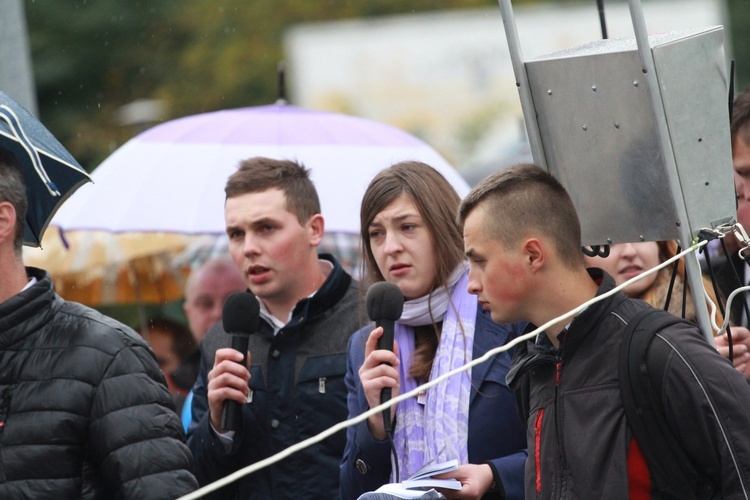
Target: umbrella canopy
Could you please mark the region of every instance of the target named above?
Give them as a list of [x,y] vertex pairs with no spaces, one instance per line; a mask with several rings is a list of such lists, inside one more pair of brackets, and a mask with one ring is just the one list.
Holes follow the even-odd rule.
[[39,246],[42,236],[52,217],[62,202],[84,183],[91,180],[88,174],[55,138],[34,116],[8,95],[0,91],[0,145],[13,153],[21,165],[27,189],[28,208],[25,231],[24,245]]
[[224,188],[227,178],[235,171],[240,160],[258,156],[299,161],[311,170],[311,177],[318,191],[327,232],[359,233],[359,206],[366,187],[377,172],[399,161],[416,160],[427,163],[439,170],[463,197],[470,189],[462,177],[433,149],[408,133],[387,125],[347,115],[306,110],[284,104],[277,104],[199,114],[163,123],[136,136],[108,157],[93,173],[95,185],[82,188],[58,213],[53,222],[65,229],[98,229],[116,232],[145,231],[176,232],[191,234],[216,234],[224,232]]
[[67,249],[56,231],[51,231],[44,236],[42,249],[24,248],[24,260],[27,265],[47,270],[53,278],[56,290],[65,299],[83,303],[90,306],[136,304],[160,304],[182,297],[187,270],[174,268],[172,259],[187,248],[197,238],[175,234],[145,233],[133,233],[116,235],[108,232],[80,231],[66,233]]

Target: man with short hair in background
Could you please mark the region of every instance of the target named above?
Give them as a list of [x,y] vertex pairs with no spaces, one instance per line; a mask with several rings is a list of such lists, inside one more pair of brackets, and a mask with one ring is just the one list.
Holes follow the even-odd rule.
[[[732,152],[737,203],[737,220],[746,231],[750,231],[750,86],[736,96],[732,107],[731,132]],[[750,307],[749,296],[746,292],[735,297],[728,312],[732,324],[742,328],[732,328],[733,345],[733,361],[736,368],[750,378],[750,331],[746,328],[750,325],[745,306]],[[718,286],[726,299],[737,288],[750,284],[750,267],[738,254],[740,246],[733,234],[725,239],[730,255],[719,262],[712,263]],[[717,347],[722,354],[728,357],[729,349],[726,335],[715,338]]]
[[185,300],[183,308],[188,320],[189,327],[198,345],[210,328],[221,319],[224,302],[229,295],[235,292],[246,290],[247,286],[242,275],[233,262],[230,257],[215,257],[204,262],[190,273],[185,286]]
[[200,343],[210,328],[222,318],[223,304],[231,293],[244,291],[247,287],[242,276],[230,257],[215,257],[206,261],[191,271],[185,286],[185,301],[182,306],[188,321],[188,326],[195,342],[195,349],[178,368],[170,374],[173,383],[184,396],[182,405],[177,405],[186,433],[192,418],[192,388],[197,378],[200,367]]

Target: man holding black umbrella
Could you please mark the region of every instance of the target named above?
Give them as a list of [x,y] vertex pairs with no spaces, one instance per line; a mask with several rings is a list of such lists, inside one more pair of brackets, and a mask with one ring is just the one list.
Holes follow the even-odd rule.
[[50,276],[43,270],[23,267],[22,250],[30,201],[18,157],[0,145],[0,319],[0,498],[175,498],[196,489],[197,483],[191,473],[191,456],[183,441],[180,423],[152,352],[133,330],[82,305],[65,301],[55,293]]

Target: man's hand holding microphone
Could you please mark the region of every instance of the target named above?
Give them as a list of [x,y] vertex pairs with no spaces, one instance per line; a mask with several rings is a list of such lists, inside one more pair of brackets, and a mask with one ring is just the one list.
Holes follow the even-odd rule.
[[257,330],[260,319],[260,307],[257,299],[251,292],[236,292],[228,297],[224,305],[222,315],[222,324],[225,331],[231,335],[231,347],[216,350],[214,366],[208,374],[208,399],[211,424],[216,431],[222,433],[240,430],[242,419],[242,406],[246,403],[249,390],[248,384],[250,377],[248,367],[250,360],[248,349],[249,336]]

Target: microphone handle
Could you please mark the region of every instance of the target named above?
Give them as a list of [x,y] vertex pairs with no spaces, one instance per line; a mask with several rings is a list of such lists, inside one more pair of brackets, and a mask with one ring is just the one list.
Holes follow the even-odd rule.
[[[394,321],[384,319],[376,322],[376,327],[383,327],[383,334],[378,340],[377,348],[393,351],[394,335]],[[391,409],[387,407],[382,413],[384,428],[387,434],[390,435],[392,430],[391,413]],[[389,386],[381,390],[380,399],[380,403],[382,404],[390,400],[392,396],[392,390]]]
[[[226,431],[237,431],[241,429],[242,415],[242,405],[233,400],[225,400],[222,418],[222,428]],[[246,354],[248,350],[249,338],[249,333],[233,333],[231,337],[231,343],[230,347],[242,353],[243,357],[241,364],[246,364]]]

